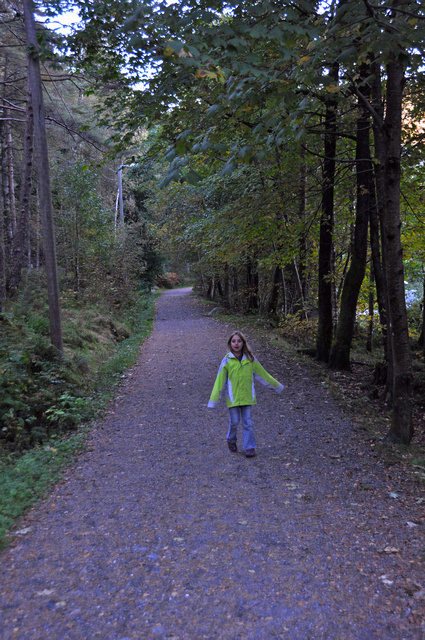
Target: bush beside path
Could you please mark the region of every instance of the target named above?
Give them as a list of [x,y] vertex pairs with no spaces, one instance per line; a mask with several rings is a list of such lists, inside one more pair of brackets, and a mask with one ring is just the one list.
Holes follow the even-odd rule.
[[167,291],[159,298],[154,329],[105,419],[94,428],[85,452],[48,497],[25,517],[11,547],[1,554],[0,603],[2,640],[162,639],[187,640],[308,640],[422,640],[425,636],[425,575],[424,502],[422,486],[393,473],[324,389],[300,365],[250,340],[265,368],[286,386],[281,396],[258,387],[259,404],[253,412],[258,448],[256,459],[230,453],[226,445],[227,409],[207,410],[207,402],[231,327],[206,315],[187,289]]

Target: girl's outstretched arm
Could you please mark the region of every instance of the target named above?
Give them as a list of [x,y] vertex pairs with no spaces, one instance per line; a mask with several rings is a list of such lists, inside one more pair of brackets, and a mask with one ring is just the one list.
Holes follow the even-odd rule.
[[215,408],[217,407],[223,390],[226,384],[227,380],[227,370],[226,366],[228,359],[224,358],[220,365],[219,369],[213,388],[208,404],[208,408]]
[[257,380],[265,386],[274,390],[278,393],[281,393],[284,387],[283,384],[279,383],[273,376],[272,377],[256,359],[253,364],[254,376],[255,380]]

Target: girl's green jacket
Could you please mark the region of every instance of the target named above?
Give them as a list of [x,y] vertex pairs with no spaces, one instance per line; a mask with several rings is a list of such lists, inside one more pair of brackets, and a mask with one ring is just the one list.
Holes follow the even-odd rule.
[[239,406],[253,405],[257,404],[254,381],[257,380],[267,387],[274,389],[277,393],[281,393],[283,386],[264,369],[257,359],[252,362],[244,355],[240,362],[230,351],[223,359],[220,365],[216,380],[207,406],[214,409],[218,404],[224,387],[226,387],[226,402],[228,408]]

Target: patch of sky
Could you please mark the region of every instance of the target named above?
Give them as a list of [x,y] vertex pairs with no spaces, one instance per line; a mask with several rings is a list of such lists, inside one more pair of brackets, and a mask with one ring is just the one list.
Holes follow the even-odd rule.
[[41,12],[37,12],[37,20],[44,23],[47,27],[53,31],[57,31],[65,35],[69,35],[78,25],[80,22],[80,15],[78,9],[74,8],[66,11],[65,12],[55,16],[49,16]]
[[421,286],[412,287],[411,283],[405,282],[405,294],[406,304],[408,307],[412,306],[421,302],[423,297],[423,290]]

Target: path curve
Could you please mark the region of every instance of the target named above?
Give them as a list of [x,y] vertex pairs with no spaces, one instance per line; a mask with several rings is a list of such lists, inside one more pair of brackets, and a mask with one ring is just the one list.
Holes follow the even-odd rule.
[[108,415],[94,430],[88,448],[48,498],[28,515],[22,526],[32,529],[1,556],[0,590],[1,640],[136,640],[153,639],[196,640],[308,640],[422,640],[425,636],[424,524],[419,486],[399,486],[362,435],[341,413],[328,394],[299,365],[281,358],[265,345],[253,344],[264,366],[286,386],[281,396],[258,388],[259,404],[253,412],[259,454],[254,460],[228,451],[225,441],[227,411],[223,405],[216,412],[205,407],[231,327],[204,315],[202,306],[185,290],[164,292],[158,302],[154,328]]

